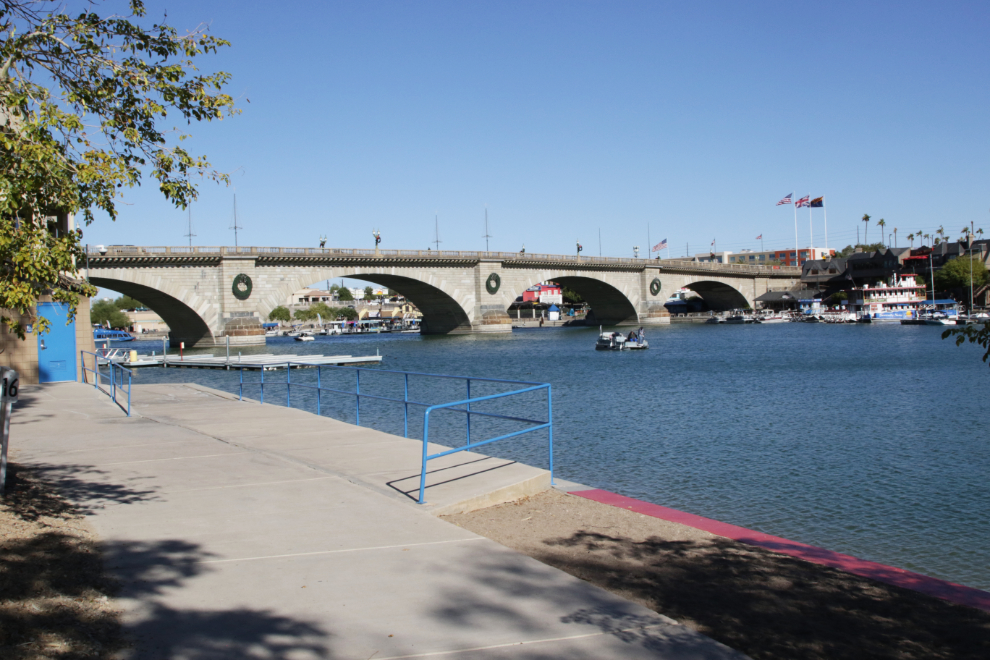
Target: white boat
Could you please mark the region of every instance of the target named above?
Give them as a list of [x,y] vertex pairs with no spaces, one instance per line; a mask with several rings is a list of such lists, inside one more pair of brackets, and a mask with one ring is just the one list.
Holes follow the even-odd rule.
[[295,338],[296,341],[314,341],[315,339],[312,334],[306,333],[301,333],[297,336]]
[[742,324],[746,323],[746,319],[743,315],[739,314],[734,314],[727,317],[724,322],[727,324]]
[[631,332],[626,338],[623,348],[627,350],[644,350],[649,348],[649,344],[645,337],[644,329],[641,326],[638,331]]
[[944,313],[940,312],[935,312],[929,315],[925,315],[922,320],[923,320],[925,325],[956,325],[956,319],[950,317]]
[[626,342],[625,336],[620,332],[612,332],[606,333],[602,332],[600,327],[600,334],[596,342],[595,350],[622,350]]

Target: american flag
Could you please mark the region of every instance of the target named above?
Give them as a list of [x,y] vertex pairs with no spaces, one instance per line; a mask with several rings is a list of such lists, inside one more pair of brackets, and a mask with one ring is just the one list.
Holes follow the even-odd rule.
[[663,239],[662,241],[653,247],[653,251],[659,252],[667,247],[667,239]]
[[800,208],[809,205],[810,199],[810,195],[806,195],[805,197],[801,198],[795,202],[795,207]]
[[715,240],[714,238],[711,244],[712,247],[716,246],[715,245]]
[[792,202],[792,194],[789,194],[779,201],[776,205],[780,205],[791,204]]
[[755,240],[762,240],[762,234],[758,236],[757,236]]

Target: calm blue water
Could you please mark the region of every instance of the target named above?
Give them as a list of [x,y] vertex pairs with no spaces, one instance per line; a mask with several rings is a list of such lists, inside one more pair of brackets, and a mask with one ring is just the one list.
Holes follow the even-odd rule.
[[[383,368],[549,382],[553,387],[556,472],[560,477],[761,531],[985,589],[990,589],[990,435],[986,413],[990,372],[975,346],[958,347],[940,339],[941,328],[892,325],[783,324],[756,326],[677,325],[649,330],[650,351],[614,353],[593,351],[597,329],[523,329],[504,336],[421,337],[414,334],[319,338],[310,344],[271,338],[263,353],[385,354]],[[236,372],[156,368],[137,371],[137,382],[195,382],[236,392]],[[530,435],[486,447],[486,452],[545,466],[545,435]],[[401,406],[362,404],[362,423],[402,434]],[[413,383],[411,398],[432,403],[463,397],[462,382]],[[486,410],[530,417],[545,415],[545,397],[530,395],[525,401],[492,403]],[[445,442],[463,441],[463,420],[452,413],[437,421],[430,437]],[[321,412],[353,422],[354,398],[322,395]],[[362,376],[362,391],[402,396],[402,382]],[[353,373],[330,375],[323,371],[323,386],[353,389]],[[512,427],[482,420],[473,427],[474,438]],[[315,396],[299,387],[292,402],[315,410]],[[267,386],[266,402],[284,403],[285,387]],[[313,382],[314,370],[293,372],[293,382]],[[473,394],[494,392],[499,388],[476,383]],[[411,436],[419,437],[421,421],[413,414]],[[133,343],[133,348],[158,349],[160,344]]]

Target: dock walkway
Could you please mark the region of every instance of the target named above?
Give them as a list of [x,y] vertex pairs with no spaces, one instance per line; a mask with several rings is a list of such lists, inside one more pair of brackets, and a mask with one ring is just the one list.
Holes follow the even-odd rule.
[[[113,361],[127,368],[154,367],[158,366],[184,368],[229,369],[267,370],[284,369],[290,362],[292,368],[310,368],[320,366],[328,366],[345,365],[354,366],[380,363],[383,359],[381,355],[367,356],[358,356],[344,355],[330,356],[307,354],[300,355],[288,354],[258,354],[231,356],[195,355],[178,357],[174,355],[137,355],[135,360],[131,360],[128,353],[123,353],[123,359]],[[101,365],[109,361],[101,358]]]
[[631,658],[736,659],[744,656],[653,612],[437,518],[435,514],[468,510],[547,488],[548,474],[541,469],[475,454],[456,454],[431,462],[426,507],[414,503],[421,443],[283,407],[238,401],[229,395],[190,385],[134,385],[131,419],[90,386],[69,383],[26,388],[11,418],[12,460],[38,469],[84,510],[103,540],[108,570],[120,581],[124,627],[134,644],[124,658],[345,658],[385,660],[404,658]]

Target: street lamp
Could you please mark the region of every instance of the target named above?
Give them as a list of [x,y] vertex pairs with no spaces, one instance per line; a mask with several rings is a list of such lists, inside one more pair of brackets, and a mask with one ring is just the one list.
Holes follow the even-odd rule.
[[634,254],[634,258],[637,258],[638,260],[639,250],[639,246],[634,246],[633,250]]

